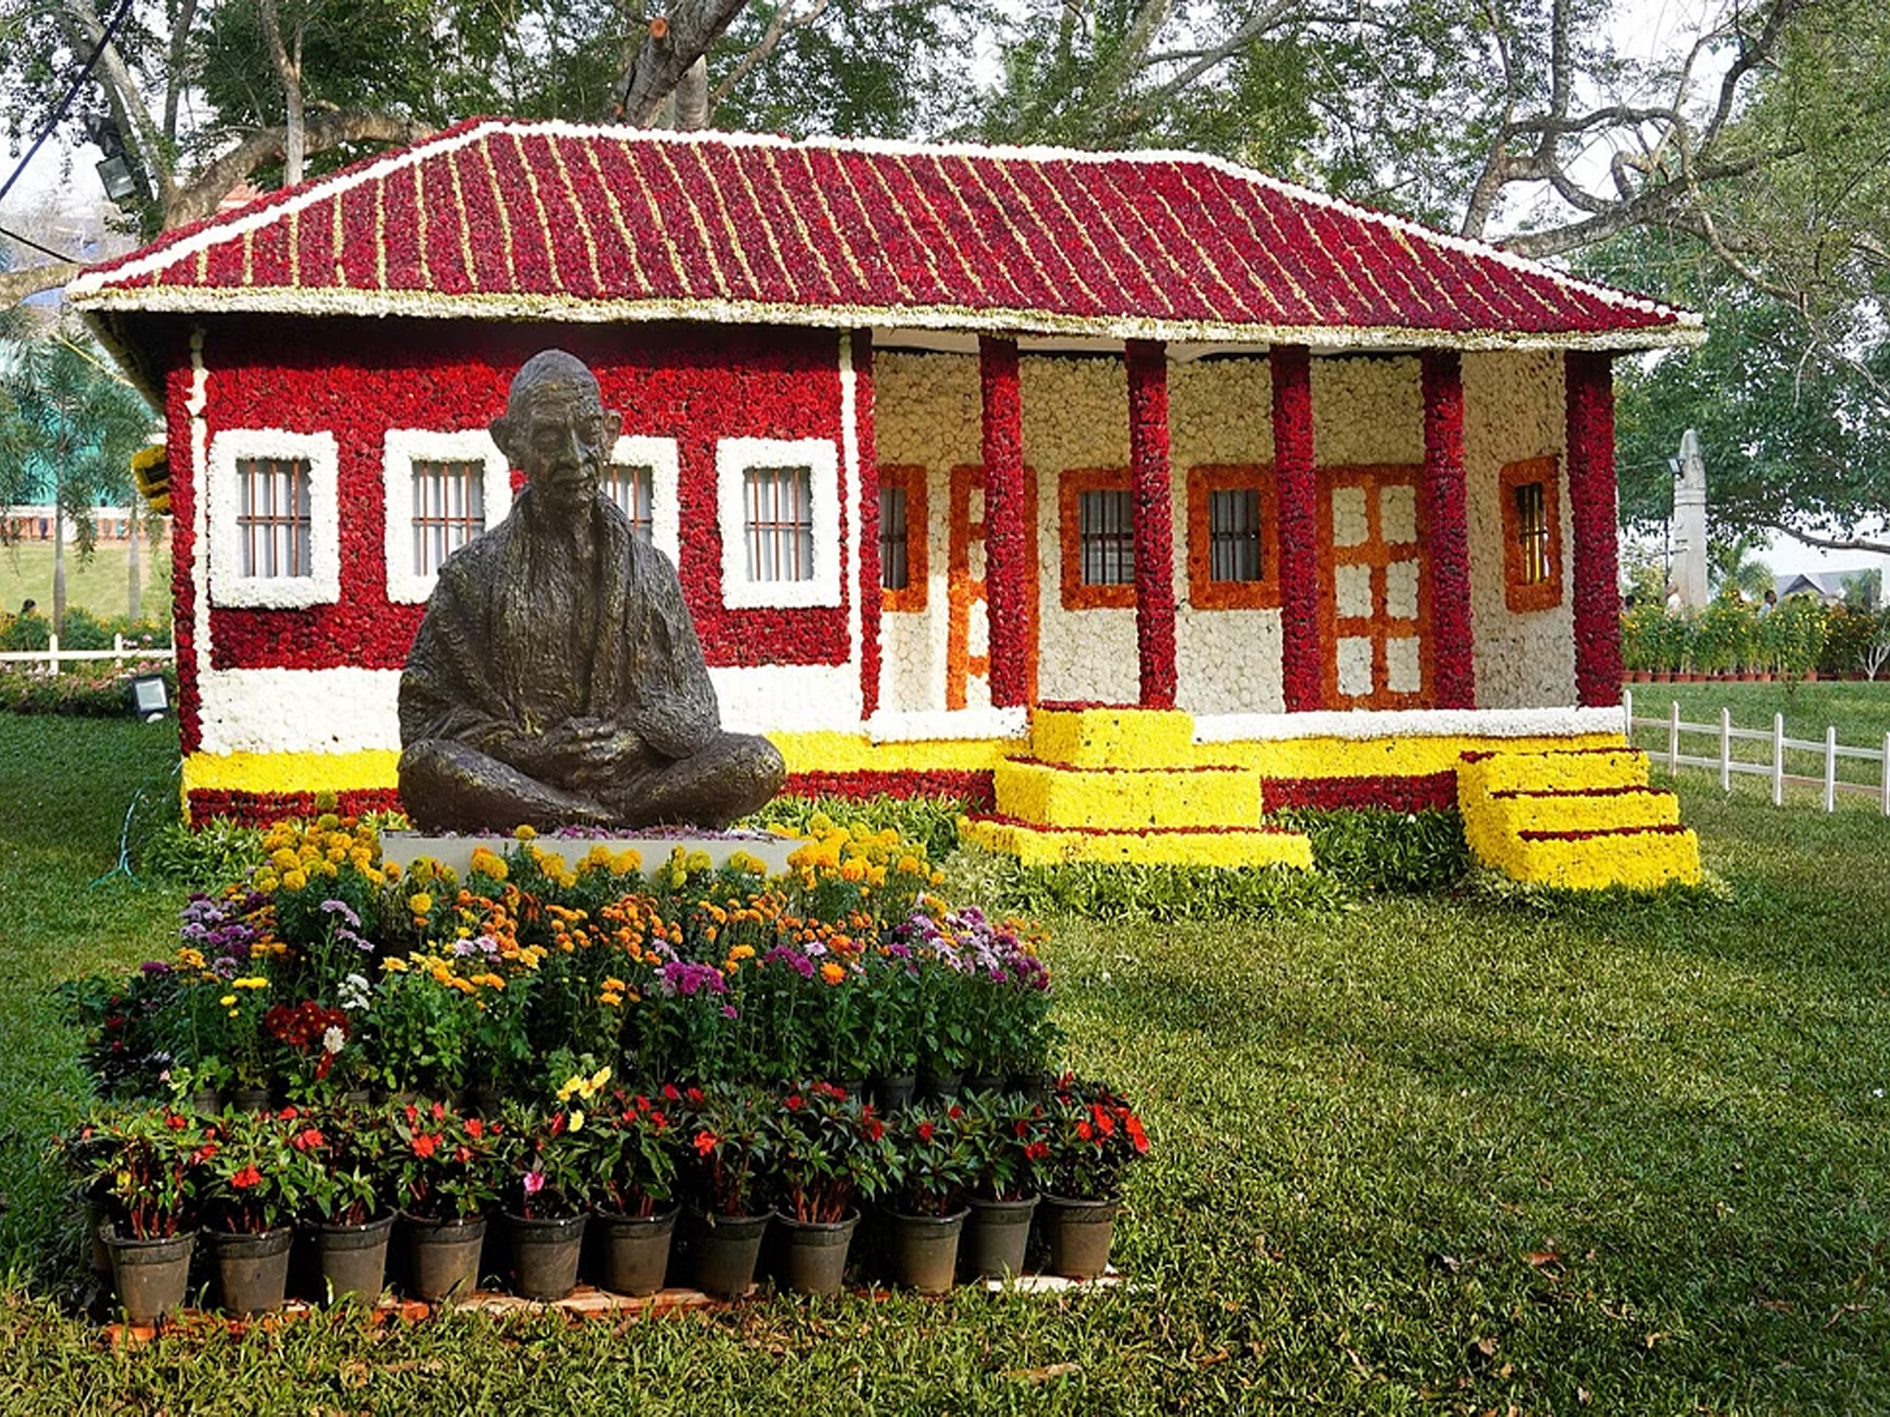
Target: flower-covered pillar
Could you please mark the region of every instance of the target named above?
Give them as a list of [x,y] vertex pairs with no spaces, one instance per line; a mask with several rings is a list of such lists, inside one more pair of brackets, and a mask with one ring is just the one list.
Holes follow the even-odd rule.
[[1436,708],[1474,709],[1475,697],[1463,436],[1464,406],[1460,356],[1453,350],[1425,350],[1421,359],[1424,455],[1424,490],[1431,597],[1431,634],[1435,645],[1433,699]]
[[1133,544],[1140,707],[1162,709],[1174,708],[1176,693],[1176,607],[1174,590],[1166,348],[1161,341],[1129,340],[1126,347],[1133,498]]
[[874,400],[872,330],[860,329],[843,338],[843,379],[849,371],[853,382],[853,411],[860,505],[858,602],[860,609],[862,718],[869,718],[877,711],[881,672],[881,614],[882,604],[879,528],[879,487]]
[[1026,540],[1018,348],[1014,339],[980,336],[986,585],[990,700],[995,707],[1022,706],[1028,701],[1029,608],[1027,597]]
[[1602,352],[1570,351],[1566,356],[1566,437],[1572,537],[1573,621],[1577,702],[1584,707],[1604,707],[1619,704],[1622,670],[1619,614],[1612,356]]
[[1282,694],[1288,712],[1310,711],[1322,708],[1322,676],[1318,605],[1317,489],[1315,479],[1309,348],[1298,345],[1274,345],[1270,352],[1282,615]]

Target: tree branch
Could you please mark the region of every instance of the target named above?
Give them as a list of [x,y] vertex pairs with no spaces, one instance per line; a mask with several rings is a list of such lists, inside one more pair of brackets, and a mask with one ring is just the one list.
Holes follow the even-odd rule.
[[629,69],[621,78],[617,110],[627,121],[639,126],[649,126],[657,117],[662,104],[689,66],[713,45],[744,6],[747,0],[682,0],[667,19],[652,20],[649,40],[639,47]]
[[[212,161],[185,186],[176,190],[163,215],[166,228],[184,225],[212,214],[224,198],[250,173],[282,152],[286,131],[280,126],[250,132],[232,149]],[[307,118],[304,133],[310,155],[349,142],[414,143],[432,135],[431,127],[404,116],[375,112],[319,111]]]
[[709,107],[711,114],[735,90],[753,68],[772,54],[790,29],[802,28],[812,23],[829,7],[831,0],[814,0],[806,11],[796,14],[793,7],[793,0],[784,0],[772,17],[762,39],[744,54],[710,96]]
[[62,286],[86,269],[84,263],[67,261],[0,271],[0,310],[8,310],[32,295]]
[[1808,545],[1827,550],[1842,550],[1890,554],[1890,541],[1878,541],[1855,536],[1840,537],[1809,533],[1776,520],[1762,519],[1759,524],[1792,537]]

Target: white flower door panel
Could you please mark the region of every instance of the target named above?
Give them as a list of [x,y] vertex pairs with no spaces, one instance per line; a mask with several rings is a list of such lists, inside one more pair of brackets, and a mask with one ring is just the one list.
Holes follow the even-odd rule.
[[1405,709],[1431,706],[1433,693],[1430,592],[1419,466],[1321,469],[1318,474],[1319,502],[1320,617],[1324,704],[1334,709]]

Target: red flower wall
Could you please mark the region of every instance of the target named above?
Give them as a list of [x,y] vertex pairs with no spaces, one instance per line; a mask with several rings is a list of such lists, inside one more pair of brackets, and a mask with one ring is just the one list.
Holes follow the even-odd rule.
[[860,469],[860,578],[857,590],[861,612],[862,632],[861,681],[863,718],[871,716],[877,709],[881,668],[880,628],[883,605],[879,537],[879,481],[876,443],[872,336],[869,330],[859,330],[852,335],[852,360],[855,377],[855,428]]
[[1128,340],[1126,354],[1133,491],[1133,524],[1140,707],[1158,709],[1173,708],[1176,696],[1176,606],[1173,581],[1172,518],[1168,389],[1165,345],[1157,341]]
[[[606,406],[623,411],[626,433],[673,437],[678,442],[682,585],[709,665],[840,664],[850,659],[847,600],[858,591],[843,580],[840,607],[726,610],[721,603],[721,539],[717,513],[715,450],[723,437],[826,438],[841,443],[841,406],[837,340],[830,332],[660,325],[626,329],[443,322],[242,320],[212,325],[206,341],[209,433],[242,427],[331,432],[337,440],[343,594],[339,603],[292,610],[214,608],[211,621],[214,667],[400,668],[424,608],[387,601],[384,547],[383,435],[389,427],[452,430],[481,427],[502,412],[511,375],[534,352],[557,345],[585,360],[597,374]],[[170,392],[173,438],[179,432],[180,385]],[[841,497],[841,546],[849,537],[845,497]],[[181,579],[179,623],[188,618]]]
[[1426,350],[1421,359],[1425,468],[1423,489],[1432,591],[1430,632],[1426,639],[1433,647],[1434,705],[1444,709],[1474,709],[1475,693],[1463,435],[1464,409],[1460,356],[1453,351]]
[[1619,615],[1614,410],[1611,357],[1605,353],[1571,352],[1566,357],[1567,447],[1573,545],[1573,631],[1576,643],[1576,682],[1578,703],[1592,708],[1619,704],[1622,664]]
[[1317,710],[1323,706],[1320,627],[1317,511],[1310,376],[1310,351],[1304,346],[1274,345],[1270,355],[1282,594],[1282,686],[1284,706],[1290,712]]
[[1292,779],[1266,779],[1263,784],[1263,802],[1268,813],[1289,808],[1322,809],[1376,808],[1404,812],[1457,807],[1457,775],[1453,770],[1440,773],[1414,776],[1381,776]]
[[986,590],[989,620],[988,678],[991,701],[996,706],[1024,705],[1030,690],[1028,577],[1018,352],[1015,340],[980,337],[980,367],[985,507]]

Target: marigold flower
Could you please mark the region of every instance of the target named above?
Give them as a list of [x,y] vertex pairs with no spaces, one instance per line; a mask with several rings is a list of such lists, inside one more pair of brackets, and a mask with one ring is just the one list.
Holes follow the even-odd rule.
[[228,1008],[234,1006],[236,1002],[236,996],[233,994],[226,994],[219,999],[219,1004],[224,1007]]
[[409,906],[412,913],[417,916],[428,915],[433,910],[434,901],[431,894],[423,891],[412,896],[409,901]]
[[843,965],[830,961],[821,966],[820,972],[824,981],[830,985],[838,985],[846,978],[846,972]]

